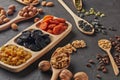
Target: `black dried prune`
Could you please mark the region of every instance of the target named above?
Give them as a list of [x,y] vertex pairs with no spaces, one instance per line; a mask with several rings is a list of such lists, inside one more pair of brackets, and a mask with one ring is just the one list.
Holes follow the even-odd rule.
[[30,38],[31,32],[29,31],[23,31],[25,32],[21,32],[23,33],[18,37],[24,41],[28,40],[29,36]]
[[33,30],[31,33],[31,37],[35,39],[44,33],[41,32],[43,31],[37,30]]
[[22,39],[18,38],[15,40],[17,44],[22,45],[23,45],[23,43]]
[[33,51],[38,51],[42,49],[43,48],[39,47],[35,44],[31,44],[29,47],[29,49],[31,49]]

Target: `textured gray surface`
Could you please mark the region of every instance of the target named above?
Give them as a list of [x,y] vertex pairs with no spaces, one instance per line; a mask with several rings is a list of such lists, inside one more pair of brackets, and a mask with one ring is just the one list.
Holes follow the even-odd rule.
[[[97,66],[92,66],[92,68],[91,69],[87,68],[86,67],[85,65],[90,58],[94,59],[95,61],[95,57],[97,53],[101,53],[105,54],[97,45],[97,40],[101,39],[102,38],[107,38],[111,37],[115,35],[120,35],[120,0],[84,0],[84,4],[86,9],[88,9],[91,7],[95,8],[95,9],[105,13],[106,15],[107,16],[101,19],[101,23],[105,25],[105,27],[113,27],[117,28],[117,31],[115,32],[108,31],[108,35],[98,34],[94,36],[87,36],[78,31],[72,18],[68,12],[59,4],[57,0],[50,0],[53,1],[55,4],[56,5],[52,8],[44,7],[45,14],[50,14],[54,15],[58,17],[62,17],[66,19],[72,23],[73,25],[73,29],[69,35],[65,38],[55,47],[51,50],[45,55],[30,66],[21,72],[17,73],[13,73],[8,71],[1,68],[0,69],[0,80],[50,80],[51,75],[51,71],[49,72],[44,73],[40,72],[37,68],[38,62],[45,59],[49,60],[52,53],[57,47],[62,46],[77,39],[82,39],[86,41],[88,47],[84,49],[80,49],[75,53],[72,56],[71,60],[71,64],[69,68],[73,73],[80,71],[85,71],[89,76],[89,80],[99,80],[97,79],[96,78],[96,74],[100,74],[103,78],[102,80],[120,80],[120,76],[116,77],[113,72],[112,68],[110,65],[108,66],[107,67],[109,71],[107,74],[104,74],[95,70]],[[8,30],[0,33],[0,46],[1,46],[7,42],[9,40],[16,35],[21,31],[33,24],[33,19],[25,21],[19,23],[19,31],[15,32],[17,31]],[[4,7],[7,11],[7,7],[11,4],[16,4],[17,6],[17,11],[15,15],[11,17],[11,18],[15,17],[17,13],[23,6],[15,1],[16,0],[0,0],[0,6]],[[65,1],[70,8],[75,12],[76,12],[71,0],[65,0]],[[45,15],[39,15],[40,19],[41,18]],[[39,4],[37,7],[41,7]]]

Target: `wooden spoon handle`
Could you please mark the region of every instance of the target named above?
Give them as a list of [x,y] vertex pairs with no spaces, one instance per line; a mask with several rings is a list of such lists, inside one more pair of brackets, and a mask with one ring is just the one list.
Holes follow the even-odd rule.
[[115,62],[110,52],[111,51],[107,51],[109,57],[113,68],[114,72],[116,76],[119,74],[119,70],[118,67]]
[[80,18],[77,16],[76,15],[64,2],[63,0],[58,0],[61,4],[70,14],[74,19],[79,19],[80,20],[81,19],[82,21],[82,18]]
[[58,77],[58,73],[59,74],[61,70],[56,70],[58,69],[54,70],[53,68],[53,72],[52,75],[51,80],[57,80]]
[[24,19],[21,19],[23,18],[17,17],[4,24],[0,26],[0,31],[2,31],[10,27],[12,23],[16,23]]

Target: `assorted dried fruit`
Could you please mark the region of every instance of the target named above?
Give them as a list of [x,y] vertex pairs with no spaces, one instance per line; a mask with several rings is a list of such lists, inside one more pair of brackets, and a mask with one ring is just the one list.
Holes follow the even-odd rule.
[[31,53],[27,51],[22,48],[15,45],[11,45],[13,44],[9,45],[8,45],[1,47],[0,52],[0,61],[5,62],[3,63],[8,64],[13,66],[17,66],[21,64],[26,62],[26,61],[32,57],[32,54]]
[[23,32],[22,33],[19,37],[16,38],[15,42],[20,45],[25,47],[33,51],[39,51],[48,45],[51,41],[51,40],[48,34],[43,34],[43,32],[39,30],[35,30],[33,29],[31,30],[27,30]]
[[31,17],[37,14],[38,11],[37,8],[31,5],[27,6],[25,6],[21,11],[20,9],[19,15],[23,17]]
[[68,26],[65,19],[61,18],[55,18],[51,15],[46,15],[43,19],[37,26],[39,28],[43,30],[48,32],[49,33],[53,34],[58,35],[65,31],[66,30]]

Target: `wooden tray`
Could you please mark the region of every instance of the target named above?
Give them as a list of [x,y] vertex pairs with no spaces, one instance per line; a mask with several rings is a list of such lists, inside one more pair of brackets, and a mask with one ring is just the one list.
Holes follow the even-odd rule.
[[[23,31],[21,32],[16,36],[9,41],[5,44],[2,46],[5,46],[9,44],[13,44],[19,47],[22,47],[23,49],[28,51],[31,52],[32,56],[30,59],[29,59],[24,63],[18,66],[14,66],[6,64],[1,61],[0,62],[0,67],[1,67],[10,71],[15,72],[19,72],[26,68],[27,67],[35,61],[44,55],[57,44],[66,36],[69,34],[72,28],[72,25],[67,21],[65,22],[68,24],[68,28],[62,33],[58,35],[54,35],[42,30],[41,30],[43,33],[44,34],[49,34],[51,39],[51,41],[46,47],[39,51],[33,52],[35,51],[31,51],[31,50],[26,48],[23,46],[21,46],[14,42],[15,39],[19,36],[20,36]],[[43,20],[41,20],[31,26],[24,30],[25,32],[25,30],[34,29],[40,30],[38,27],[37,29],[37,24]]]

